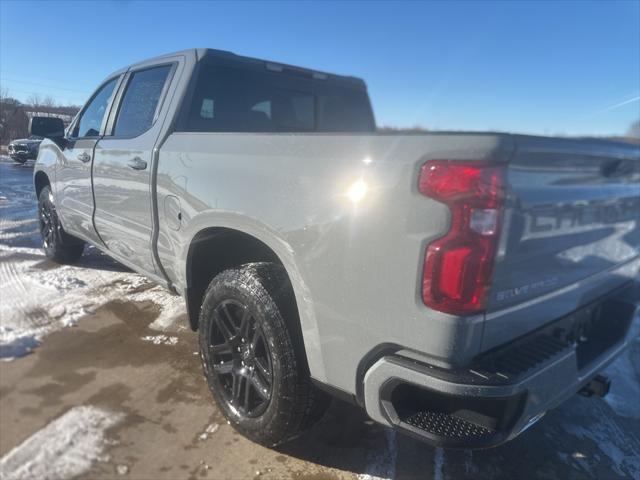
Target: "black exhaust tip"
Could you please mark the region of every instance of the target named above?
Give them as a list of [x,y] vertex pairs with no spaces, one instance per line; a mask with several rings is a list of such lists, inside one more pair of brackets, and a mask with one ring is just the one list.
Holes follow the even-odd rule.
[[607,377],[603,375],[597,375],[587,384],[578,392],[585,397],[590,397],[594,395],[603,398],[609,393],[610,388],[611,384],[611,380]]

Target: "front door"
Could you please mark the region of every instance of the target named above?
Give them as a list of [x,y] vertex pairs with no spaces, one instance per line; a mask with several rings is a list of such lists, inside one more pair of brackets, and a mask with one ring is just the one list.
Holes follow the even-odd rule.
[[174,68],[174,64],[166,63],[130,71],[127,76],[121,102],[112,127],[112,134],[104,136],[96,145],[93,172],[95,207],[94,221],[96,229],[107,248],[119,257],[149,273],[156,272],[152,249],[153,213],[151,179],[154,146],[158,139],[162,121],[157,121],[170,74]]
[[63,157],[60,162],[56,174],[56,182],[55,201],[65,228],[68,232],[93,241],[100,242],[93,225],[92,218],[94,205],[91,181],[91,170],[95,147],[104,126],[113,96],[118,83],[119,76],[111,79],[101,86],[86,105],[72,127],[67,143],[62,152]]

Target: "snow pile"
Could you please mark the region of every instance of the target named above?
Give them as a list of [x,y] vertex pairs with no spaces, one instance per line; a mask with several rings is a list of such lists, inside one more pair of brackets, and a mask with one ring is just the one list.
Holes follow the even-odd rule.
[[129,272],[93,248],[88,248],[78,266],[58,266],[51,264],[48,269],[42,269],[43,264],[47,265],[46,258],[41,250],[33,248],[10,248],[0,243],[0,290],[2,297],[0,304],[0,359],[7,360],[25,355],[38,345],[38,341],[47,334],[64,327],[75,325],[80,318],[111,301],[124,298],[136,302],[148,301],[158,305],[160,313],[151,326],[154,330],[165,331],[185,312],[184,300],[137,274]]
[[97,291],[123,274],[119,272],[104,271],[71,266],[55,267],[44,271],[37,266],[47,261],[41,249],[9,248],[0,244],[0,290],[2,294],[2,301],[0,305],[0,357],[6,359],[28,353],[26,349],[21,350],[14,347],[30,339],[38,340],[48,333],[73,324],[94,307],[104,303],[117,292],[111,292],[106,296]]
[[[183,299],[139,275],[131,272],[93,247],[87,247],[77,265],[60,266],[46,259],[42,250],[37,219],[37,203],[33,189],[31,172],[3,164],[0,158],[0,196],[4,199],[0,204],[0,360],[10,360],[24,355],[35,349],[45,335],[65,327],[75,325],[80,318],[115,300],[123,300],[137,302],[152,302],[160,313],[150,327],[161,333],[176,329],[172,324],[186,312]],[[174,345],[169,338],[164,344]]]
[[115,413],[91,406],[81,406],[73,408],[31,436],[0,459],[0,477],[6,480],[28,479],[35,478],[45,480],[66,479],[80,475],[89,470],[93,462],[109,460],[104,451],[106,430],[114,426],[124,418],[123,413]]

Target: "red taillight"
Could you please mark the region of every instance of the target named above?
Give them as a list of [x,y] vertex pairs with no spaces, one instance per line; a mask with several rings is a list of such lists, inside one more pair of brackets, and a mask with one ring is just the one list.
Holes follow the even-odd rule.
[[466,315],[481,312],[485,306],[485,298],[490,285],[499,232],[503,194],[503,169],[494,165],[437,160],[428,162],[422,166],[419,182],[419,191],[429,197],[447,204],[451,212],[451,227],[447,234],[431,243],[427,248],[424,263],[422,293],[424,303],[431,308],[451,314]]

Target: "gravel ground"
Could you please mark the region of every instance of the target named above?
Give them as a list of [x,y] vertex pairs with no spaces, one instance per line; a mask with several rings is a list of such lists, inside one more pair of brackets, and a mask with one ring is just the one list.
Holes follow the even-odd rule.
[[47,261],[40,250],[31,180],[32,165],[17,166],[5,157],[0,159],[0,321],[0,478],[132,478],[139,479],[214,478],[284,478],[313,480],[347,478],[448,479],[523,478],[578,479],[640,478],[640,340],[607,370],[613,380],[612,393],[605,399],[575,396],[511,443],[486,451],[448,451],[430,447],[370,422],[360,410],[336,401],[324,419],[303,437],[277,450],[265,449],[236,434],[214,406],[199,367],[196,336],[188,330],[182,300],[121,266],[96,250],[90,248],[77,266],[59,266]]

